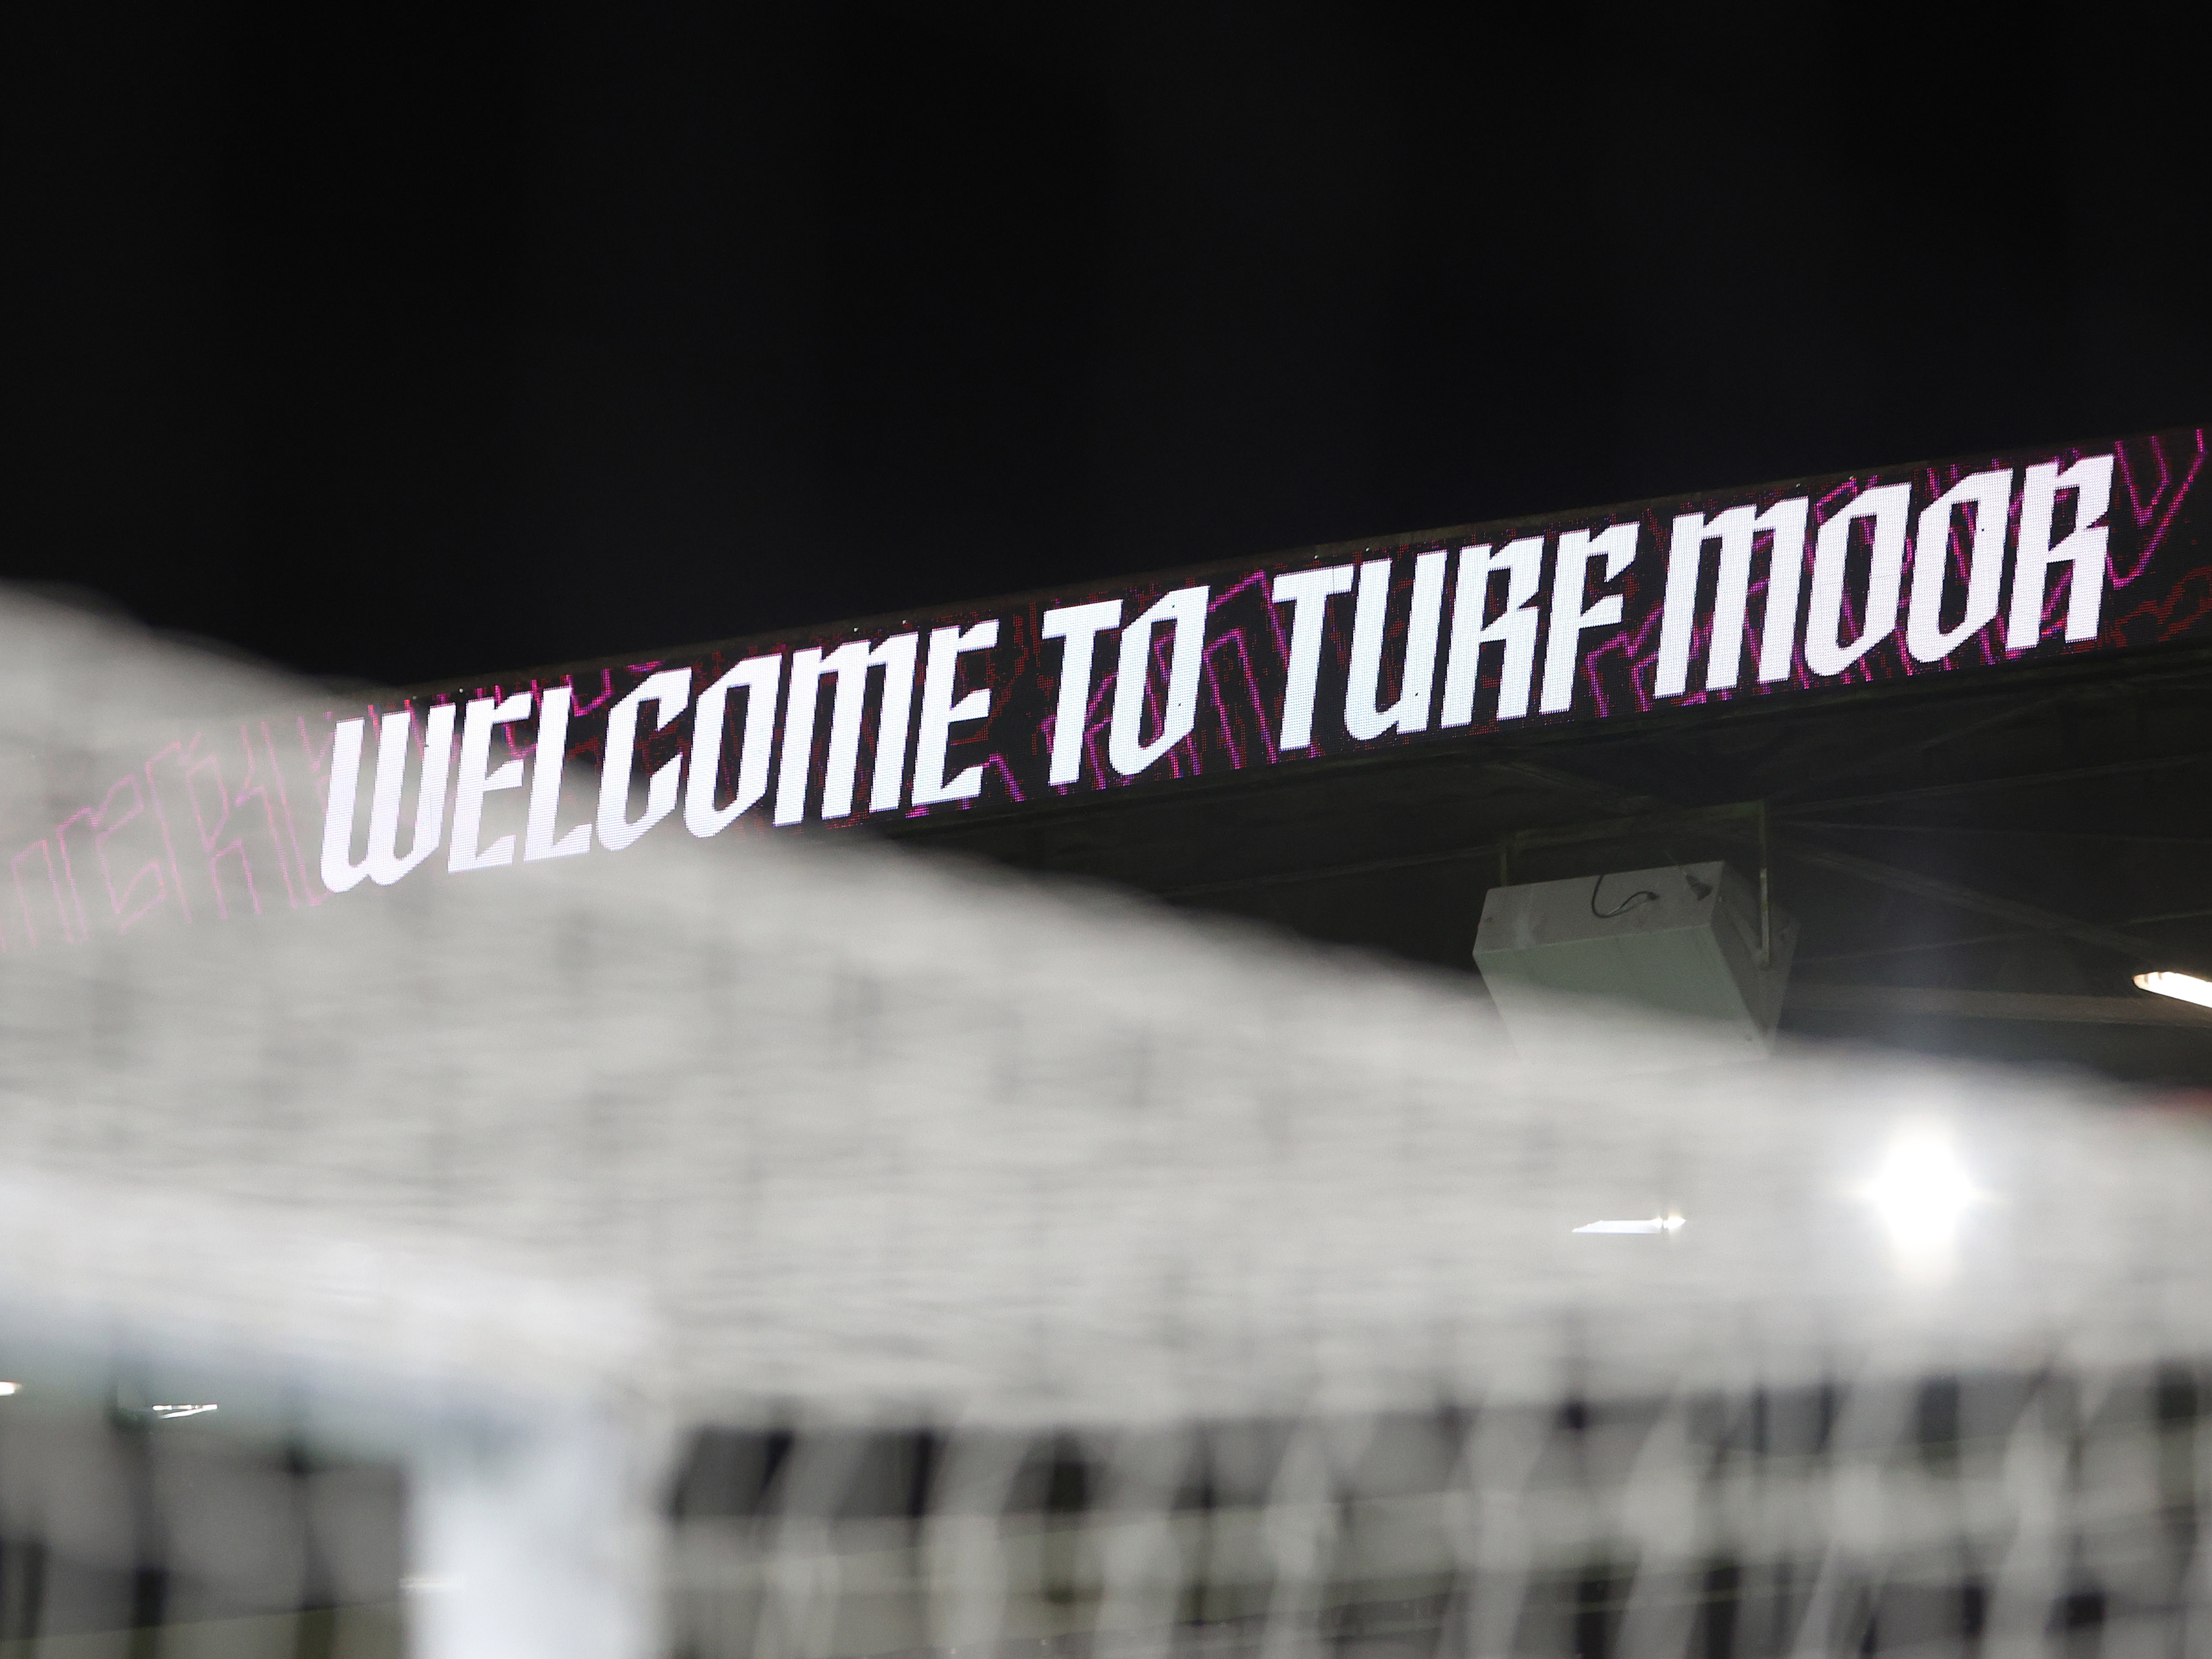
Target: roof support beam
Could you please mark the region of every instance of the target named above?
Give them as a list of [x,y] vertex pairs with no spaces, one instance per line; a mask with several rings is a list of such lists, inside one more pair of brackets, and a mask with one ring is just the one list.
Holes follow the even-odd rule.
[[[1778,836],[1771,842],[1774,856],[1842,874],[1944,905],[1990,915],[2034,932],[2072,938],[2138,962],[2157,962],[2169,953],[2165,947],[2122,930],[2095,924],[1910,870],[1804,841]],[[1518,762],[1512,767],[1519,775],[1572,788],[1585,795],[1609,796],[1642,815],[1655,806],[1672,807],[1645,794],[1614,791],[1600,782],[1534,763]],[[1723,819],[1711,833],[1745,841],[1752,838],[1742,827],[1727,828]]]
[[[1773,856],[2013,924],[2017,932],[1953,942],[1962,945],[2026,937],[2063,935],[2140,963],[2164,963],[2172,956],[2172,948],[2118,927],[2101,925],[1817,843],[1776,836],[1771,842]],[[1624,836],[1698,828],[1711,835],[1749,844],[1756,842],[1757,827],[1741,820],[1742,808],[1686,809],[1657,797],[1626,790],[1532,761],[1498,762],[1496,769],[1621,809],[1623,815],[1608,825],[1526,832],[1506,840],[1522,847],[1596,839],[1594,830],[1611,830]],[[1271,886],[1295,884],[1494,857],[1503,843],[1492,841],[1430,853],[1243,877],[1170,890],[1164,897],[1193,898]]]
[[1924,987],[1833,984],[1797,981],[1790,985],[1784,1006],[1790,1010],[1856,1015],[1984,1018],[2079,1024],[2191,1028],[2212,1033],[2212,1010],[2148,994],[2134,997],[2060,994]]

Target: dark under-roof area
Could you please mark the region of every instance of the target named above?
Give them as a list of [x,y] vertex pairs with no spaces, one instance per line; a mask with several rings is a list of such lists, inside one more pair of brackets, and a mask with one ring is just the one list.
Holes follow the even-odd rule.
[[1940,1052],[2075,1065],[2125,1080],[2212,1088],[2212,1012],[2136,990],[2130,976],[2154,968],[2212,974],[2202,941],[2212,907],[2205,815],[2212,650],[2174,647],[1987,675],[1675,710],[1590,726],[1493,733],[1451,747],[1401,750],[1033,807],[1015,817],[915,823],[895,835],[1030,869],[1095,877],[1193,907],[1253,918],[1304,935],[1474,974],[1471,945],[1491,885],[1723,857],[1750,874],[1760,866],[1761,810],[1773,902],[1802,927],[1782,1029]]

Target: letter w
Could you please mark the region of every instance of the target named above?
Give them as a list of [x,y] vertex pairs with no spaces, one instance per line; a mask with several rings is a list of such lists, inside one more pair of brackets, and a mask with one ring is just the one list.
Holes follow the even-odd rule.
[[346,891],[367,877],[380,885],[391,885],[429,857],[441,842],[456,709],[451,703],[433,706],[427,717],[422,763],[411,844],[404,857],[396,849],[406,759],[412,733],[412,710],[386,714],[381,720],[365,859],[356,865],[350,856],[366,721],[356,718],[336,726],[320,866],[321,881],[333,894]]

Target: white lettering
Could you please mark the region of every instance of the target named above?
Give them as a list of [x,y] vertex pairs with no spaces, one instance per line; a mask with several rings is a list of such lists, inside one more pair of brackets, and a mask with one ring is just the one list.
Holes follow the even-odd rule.
[[1044,616],[1040,630],[1042,637],[1065,639],[1047,782],[1054,785],[1073,783],[1080,777],[1084,729],[1088,711],[1097,635],[1120,625],[1123,609],[1121,600],[1107,600],[1049,611]]
[[955,626],[933,629],[923,684],[917,749],[911,800],[918,805],[975,798],[982,789],[982,766],[971,764],[949,781],[944,775],[951,725],[986,718],[989,708],[989,688],[979,687],[955,702],[952,699],[959,655],[996,646],[1000,625],[994,619],[978,623],[964,631]]
[[[1157,762],[1194,728],[1198,681],[1202,668],[1208,588],[1199,586],[1174,590],[1163,597],[1125,629],[1121,638],[1116,683],[1109,737],[1109,758],[1123,775],[1135,775]],[[1158,732],[1149,743],[1141,739],[1152,636],[1163,623],[1173,626],[1167,694]]]
[[1708,523],[1702,514],[1680,514],[1674,519],[1654,694],[1663,698],[1685,694],[1697,617],[1696,599],[1706,542],[1718,540],[1721,549],[1704,690],[1733,690],[1740,680],[1754,540],[1762,532],[1771,535],[1766,596],[1760,623],[1758,680],[1765,684],[1787,678],[1791,667],[1810,501],[1802,496],[1781,501],[1760,513],[1747,504],[1726,510]]
[[[919,635],[908,633],[889,637],[868,653],[867,665],[884,668],[884,688],[878,720],[868,811],[896,810],[904,793]],[[848,716],[841,679],[826,769],[823,814],[825,820],[851,814],[866,686],[856,684]]]
[[413,836],[409,853],[402,858],[396,851],[398,817],[412,720],[411,709],[386,714],[381,720],[365,859],[357,866],[349,859],[365,730],[362,719],[340,722],[335,731],[320,871],[324,885],[334,894],[348,890],[366,876],[380,885],[391,885],[433,854],[441,842],[456,713],[452,704],[439,704],[428,710]]
[[[1490,544],[1472,545],[1460,550],[1450,646],[1439,726],[1449,728],[1472,723],[1481,645],[1496,641],[1503,647],[1498,719],[1522,718],[1528,712],[1540,622],[1532,604],[1540,582],[1543,544],[1541,538],[1517,538],[1494,554]],[[1483,618],[1491,575],[1500,571],[1507,574],[1507,589],[1501,614],[1486,624]]]
[[[1899,483],[1867,490],[1820,526],[1817,538],[1804,649],[1807,665],[1814,674],[1827,676],[1842,672],[1895,629],[1911,495],[1909,484]],[[1847,644],[1842,638],[1851,525],[1862,518],[1872,520],[1871,557],[1860,634]]]
[[658,671],[619,700],[610,712],[597,811],[597,832],[601,843],[612,852],[626,848],[670,813],[677,804],[682,757],[673,757],[655,769],[647,781],[646,807],[635,821],[628,817],[640,713],[644,703],[652,702],[658,710],[653,730],[664,731],[689,702],[691,670],[684,668]]
[[1393,560],[1368,561],[1362,566],[1355,614],[1352,648],[1345,714],[1346,729],[1352,737],[1364,741],[1392,732],[1417,733],[1428,726],[1448,552],[1438,550],[1417,557],[1399,697],[1389,709],[1378,708]]
[[842,706],[846,674],[849,671],[864,674],[869,647],[865,641],[854,641],[826,654],[817,647],[800,650],[793,658],[789,692],[786,703],[783,742],[773,823],[779,826],[799,823],[804,817],[813,742],[819,679],[826,673],[837,676],[836,701]]
[[870,811],[894,809],[901,801],[910,722],[918,635],[908,633],[889,637],[876,646],[855,640],[825,654],[817,647],[799,651],[793,659],[774,822],[780,825],[797,823],[804,817],[820,678],[834,674],[830,727],[819,815],[824,822],[852,815],[868,672],[877,666],[885,670],[869,805]]
[[1279,575],[1272,586],[1273,604],[1293,606],[1285,700],[1278,742],[1279,751],[1310,748],[1328,598],[1351,590],[1356,567],[1346,564]]
[[335,726],[319,872],[324,886],[333,894],[348,891],[368,874],[366,862],[356,864],[350,858],[352,824],[356,804],[366,720],[358,718],[337,723]]
[[[1938,661],[1994,619],[1997,612],[2013,478],[2008,469],[1972,475],[1959,483],[1921,512],[1915,535],[1905,639],[1908,650],[1916,661]],[[1971,504],[1974,509],[1965,610],[1960,622],[1947,632],[1941,626],[1941,611],[1950,567],[1950,521],[1957,507]]]
[[542,694],[524,839],[523,859],[527,861],[583,854],[590,850],[592,831],[590,824],[579,824],[555,840],[556,822],[562,795],[567,732],[573,700],[571,687],[550,687]]
[[1603,596],[1585,608],[1589,563],[1602,555],[1605,562],[1601,581],[1615,580],[1637,555],[1638,526],[1632,523],[1613,526],[1595,534],[1577,529],[1559,537],[1552,593],[1549,633],[1546,650],[1540,712],[1565,712],[1570,707],[1581,654],[1578,638],[1583,632],[1621,623],[1624,600],[1619,593]]
[[[684,793],[685,823],[691,835],[703,839],[719,833],[765,796],[783,659],[779,655],[747,659],[726,672],[701,694],[695,706],[692,741]],[[745,720],[738,751],[736,791],[729,805],[716,808],[712,799],[718,782],[728,694],[739,688],[746,691]]]
[[508,759],[495,770],[487,771],[493,728],[527,719],[533,703],[531,694],[524,690],[497,702],[485,697],[471,702],[465,710],[449,871],[458,872],[503,866],[514,861],[515,837],[503,835],[487,848],[479,848],[483,799],[490,793],[521,786],[523,768],[520,759]]
[[[2106,568],[2108,527],[2102,522],[2109,507],[2114,457],[2108,453],[2083,458],[2062,472],[2055,462],[2028,467],[2024,480],[2018,550],[2015,555],[2007,645],[2011,651],[2025,650],[2038,643],[2051,567],[2069,562],[2073,566],[2065,636],[2069,642],[2094,638],[2098,629]],[[2057,547],[2050,545],[2058,491],[2069,489],[2077,491],[2075,528]]]

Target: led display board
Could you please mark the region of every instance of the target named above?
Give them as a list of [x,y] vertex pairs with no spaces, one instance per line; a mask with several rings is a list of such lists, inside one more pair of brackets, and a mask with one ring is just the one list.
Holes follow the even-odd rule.
[[2212,562],[2196,498],[2206,434],[2185,428],[2113,441],[1836,475],[1233,562],[440,690],[177,736],[70,817],[16,838],[3,941],[11,948],[176,918],[316,904],[361,884],[622,850],[642,837],[1006,811],[1423,744],[1476,744],[1497,731],[1823,693],[2212,637]]

